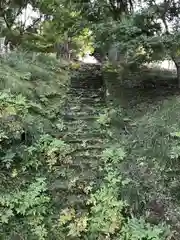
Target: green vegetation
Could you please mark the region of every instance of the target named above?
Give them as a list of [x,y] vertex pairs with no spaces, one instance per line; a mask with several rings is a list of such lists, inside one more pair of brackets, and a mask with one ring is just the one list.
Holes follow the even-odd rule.
[[56,159],[53,155],[57,149],[61,149],[62,154],[66,149],[64,142],[53,137],[58,129],[58,125],[60,120],[57,116],[61,115],[61,108],[64,101],[63,97],[68,88],[68,72],[64,70],[54,58],[41,55],[29,55],[15,52],[5,58],[1,59],[1,92],[0,96],[1,100],[0,106],[1,112],[1,123],[0,146],[1,166],[0,170],[1,174],[1,185],[0,204],[1,208],[0,215],[0,223],[1,221],[0,233],[1,239],[13,239],[17,238],[32,239],[43,239],[47,234],[46,225],[53,215],[53,211],[51,197],[47,192],[47,187],[49,183],[50,173],[51,166]]
[[[0,35],[5,41],[0,48],[0,203],[0,239],[5,240],[57,240],[175,240],[180,238],[179,220],[180,216],[179,195],[180,122],[179,118],[180,106],[179,90],[180,84],[180,69],[179,52],[180,42],[179,33],[180,7],[179,2],[174,0],[168,1],[143,0],[139,6],[139,1],[109,0],[88,1],[50,0],[0,1]],[[147,63],[155,63],[166,59],[174,62],[177,72],[147,67]],[[99,60],[99,64],[86,64],[79,61],[77,56],[83,56],[88,51]],[[27,18],[28,8],[37,13],[33,17]],[[6,51],[10,45],[11,52]]]
[[[98,97],[93,106],[79,101],[78,98],[66,95],[69,84],[68,63],[62,60],[60,64],[52,57],[42,55],[19,53],[15,52],[1,59],[2,90],[1,95],[1,193],[0,197],[1,213],[1,224],[0,233],[2,239],[105,239],[166,239],[170,234],[169,226],[160,221],[155,225],[146,218],[144,213],[139,215],[140,211],[131,202],[139,198],[138,205],[152,193],[152,189],[146,190],[147,196],[143,194],[144,187],[150,183],[145,181],[142,174],[143,184],[138,190],[136,185],[142,182],[141,178],[136,181],[122,171],[125,165],[126,167],[131,156],[133,165],[135,160],[139,161],[136,167],[141,166],[147,155],[145,151],[150,150],[138,147],[133,151],[135,137],[133,132],[125,137],[115,138],[121,128],[113,134],[115,121],[125,122],[122,112],[114,111],[112,107],[108,108],[100,102]],[[74,118],[77,119],[73,123],[64,117],[65,106],[67,101],[72,103],[71,109],[77,110],[81,103],[84,109],[78,110]],[[144,121],[138,120],[138,132],[142,133],[141,139],[146,143],[145,133],[140,130]],[[178,147],[177,141],[177,149],[172,148],[170,158],[178,158],[175,154]],[[136,194],[132,197],[128,196],[127,192],[132,187]],[[160,169],[155,165],[153,174],[162,172],[162,163]],[[84,112],[88,109],[90,115],[84,118]],[[151,142],[148,138],[149,148],[151,147]],[[153,157],[152,162],[157,165]],[[142,131],[147,131],[145,126]],[[151,129],[153,135],[155,130]],[[135,167],[133,171],[138,171]],[[138,158],[136,150],[139,154]]]

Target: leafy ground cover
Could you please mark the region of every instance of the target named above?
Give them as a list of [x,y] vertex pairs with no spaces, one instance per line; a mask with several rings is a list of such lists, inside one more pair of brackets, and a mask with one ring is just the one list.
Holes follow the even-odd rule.
[[[129,182],[123,190],[122,197],[129,202],[133,212],[140,215],[144,215],[147,220],[154,224],[164,221],[172,226],[176,233],[174,236],[175,240],[179,238],[179,196],[178,192],[179,178],[179,127],[180,129],[179,115],[180,101],[178,88],[171,88],[173,78],[173,74],[169,72],[167,76],[171,76],[164,87],[157,85],[153,87],[148,87],[144,89],[135,87],[124,88],[122,85],[118,87],[119,81],[110,74],[106,76],[110,87],[110,101],[115,111],[112,124],[113,128],[113,136],[116,136],[117,142],[120,142],[126,150],[126,158],[119,167],[120,172],[129,179]],[[155,81],[161,81],[161,77],[164,76],[164,72],[159,71],[159,79],[156,70],[151,69],[151,76],[156,75]]]
[[[68,71],[64,70],[65,62],[60,64],[53,58],[43,55],[37,55],[14,52],[1,60],[0,70],[1,74],[0,86],[1,90],[0,95],[0,156],[1,161],[0,174],[1,187],[0,202],[0,233],[1,239],[43,239],[48,234],[47,229],[48,222],[53,217],[53,210],[48,191],[48,185],[50,181],[50,168],[52,161],[56,161],[55,152],[61,148],[66,152],[66,145],[61,141],[54,138],[55,134],[59,127],[59,122],[61,118],[62,105],[65,99],[64,98],[68,89],[69,78]],[[49,218],[46,218],[48,213]]]

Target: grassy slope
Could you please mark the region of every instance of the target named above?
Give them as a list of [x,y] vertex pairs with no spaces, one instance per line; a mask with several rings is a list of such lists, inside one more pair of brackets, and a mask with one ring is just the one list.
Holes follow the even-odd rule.
[[[44,228],[44,217],[47,210],[48,217],[51,214],[46,203],[46,193],[44,193],[46,182],[38,184],[36,177],[47,178],[48,183],[50,174],[47,168],[48,163],[52,154],[46,156],[47,152],[51,150],[51,146],[49,146],[53,141],[51,136],[55,135],[58,129],[58,123],[61,123],[61,113],[69,83],[68,69],[65,62],[59,63],[55,58],[43,55],[34,55],[15,52],[5,58],[0,59],[1,62],[0,67],[0,162],[1,160],[0,172],[0,239],[42,239],[46,232]],[[46,139],[39,142],[40,137],[44,135]],[[44,150],[44,141],[47,141],[47,145]],[[45,134],[52,135],[49,137]],[[52,205],[50,208],[52,213]],[[40,211],[44,211],[43,215]]]
[[61,65],[55,58],[49,56],[41,55],[37,55],[13,52],[13,53],[6,57],[1,59],[0,72],[1,76],[0,89],[6,89],[10,88],[12,92],[20,93],[27,97],[32,99],[36,94],[39,98],[42,95],[46,95],[46,96],[58,94],[61,95],[61,90],[65,91],[63,87],[68,83],[68,72],[63,69],[66,63],[64,61]]
[[55,58],[49,56],[41,55],[34,55],[32,54],[18,53],[15,52],[5,58],[1,59],[0,70],[0,90],[6,90],[10,89],[11,93],[16,95],[20,94],[26,98],[30,101],[32,106],[31,108],[33,117],[41,117],[45,120],[54,120],[59,111],[61,105],[64,100],[63,97],[65,94],[69,81],[68,71],[65,70],[66,63],[62,61],[61,65]]
[[[120,114],[114,118],[116,137],[120,144],[124,145],[128,154],[126,163],[122,166],[121,171],[131,179],[129,186],[124,189],[124,197],[130,201],[136,212],[144,212],[148,215],[152,222],[161,221],[164,219],[171,222],[177,227],[180,215],[180,209],[179,202],[180,198],[179,191],[179,176],[180,166],[179,162],[180,146],[180,97],[177,89],[170,89],[167,87],[160,87],[156,89],[147,90],[137,89],[124,89],[118,86],[114,77],[109,75],[110,97],[113,101],[114,106],[119,110]],[[153,74],[153,69],[150,73],[151,77]],[[162,80],[162,73],[159,78]],[[159,79],[157,74],[156,79]]]

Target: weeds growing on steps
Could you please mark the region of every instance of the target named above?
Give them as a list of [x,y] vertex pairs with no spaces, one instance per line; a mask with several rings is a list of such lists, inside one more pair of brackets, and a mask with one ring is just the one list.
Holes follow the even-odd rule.
[[[108,147],[102,152],[101,159],[101,164],[98,171],[102,171],[104,178],[100,188],[95,191],[93,189],[93,185],[89,186],[90,196],[89,200],[87,202],[88,212],[85,212],[81,217],[77,217],[75,209],[64,209],[60,217],[60,225],[69,237],[75,238],[92,240],[97,239],[115,239],[119,240],[121,239],[126,240],[139,239],[152,240],[150,239],[164,240],[170,236],[170,231],[168,226],[163,223],[159,223],[157,226],[146,222],[145,217],[136,218],[131,211],[131,207],[122,197],[122,188],[128,186],[130,180],[128,178],[124,178],[120,173],[119,168],[126,159],[127,155],[123,147],[119,144],[114,144]],[[113,136],[109,132],[111,112],[107,108],[104,113],[101,114],[98,122],[102,130],[107,129],[107,138]],[[109,145],[113,144],[110,140]]]
[[[101,106],[98,110],[100,115],[95,124],[83,124],[78,120],[77,128],[72,127],[61,117],[68,88],[68,72],[55,59],[42,55],[32,55],[21,53],[14,53],[5,59],[1,59],[0,106],[0,232],[0,239],[5,240],[17,239],[38,240],[81,239],[96,240],[107,239],[128,240],[135,239],[139,240],[166,239],[169,229],[162,224],[154,225],[146,222],[144,218],[137,218],[132,215],[131,208],[123,198],[123,189],[128,187],[129,180],[120,173],[120,167],[129,158],[129,153],[124,145],[112,142],[111,123],[111,118],[114,112]],[[101,140],[105,141],[107,147],[102,149],[101,156],[96,155],[101,149],[93,149],[96,159],[92,162],[92,153],[87,149],[92,139],[86,139],[85,143],[72,144],[66,140],[70,137],[74,142],[76,134],[81,134],[85,130],[92,134],[102,134]],[[72,152],[78,149],[85,152],[83,156],[78,155],[79,162],[73,162]],[[93,167],[92,175],[98,169],[100,181],[95,175],[85,176]],[[77,103],[74,98],[72,103]],[[66,139],[61,138],[66,135]]]

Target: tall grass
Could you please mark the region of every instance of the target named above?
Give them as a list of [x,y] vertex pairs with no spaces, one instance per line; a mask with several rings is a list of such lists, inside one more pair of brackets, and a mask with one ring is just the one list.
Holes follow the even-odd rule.
[[[115,140],[125,147],[127,154],[126,160],[123,164],[119,166],[119,170],[122,174],[130,179],[129,183],[123,190],[123,197],[133,206],[136,213],[142,214],[142,212],[148,216],[149,216],[150,212],[153,212],[152,222],[157,220],[155,215],[159,215],[158,221],[162,221],[165,220],[172,223],[173,227],[177,227],[180,216],[180,208],[179,204],[180,196],[179,192],[180,170],[180,96],[172,90],[171,94],[164,94],[166,93],[164,89],[159,88],[156,92],[160,96],[158,100],[154,93],[155,90],[150,91],[136,90],[131,89],[130,93],[126,101],[127,105],[123,105],[122,95],[120,93],[123,89],[117,88],[117,83],[115,93],[111,91],[112,96],[111,97],[116,105],[116,109],[119,108],[121,113],[119,116],[116,116],[116,125],[113,126],[114,130],[113,129]],[[164,74],[164,70],[162,71],[159,70],[159,76],[157,73],[157,80],[167,80]],[[159,213],[159,206],[163,206],[163,211]],[[148,69],[152,76],[154,70]],[[136,102],[136,104],[132,106],[129,102]],[[153,201],[153,207],[149,207]],[[138,101],[135,100],[138,95]],[[147,98],[143,98],[145,94]],[[162,95],[161,91],[165,93]],[[117,103],[119,104],[117,108]]]

